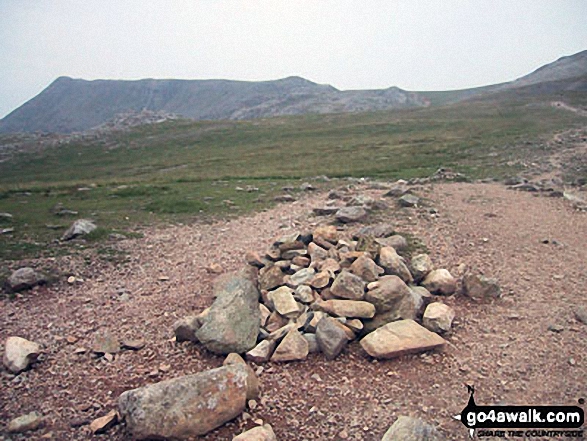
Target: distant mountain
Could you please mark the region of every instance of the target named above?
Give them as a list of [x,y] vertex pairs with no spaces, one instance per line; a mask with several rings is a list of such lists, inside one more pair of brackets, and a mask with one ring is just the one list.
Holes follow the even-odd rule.
[[272,81],[254,82],[219,80],[159,80],[149,79],[134,81],[102,80],[89,81],[64,77],[60,77],[38,95],[5,117],[0,123],[0,132],[51,132],[64,133],[87,130],[106,123],[120,114],[147,111],[172,114],[198,120],[245,119],[313,113],[355,112],[421,106],[426,105],[426,101],[418,95],[395,88],[382,90],[340,91],[329,85],[320,85],[299,77],[293,77]]
[[341,91],[329,85],[321,85],[299,77],[290,77],[278,80],[257,82],[218,80],[164,80],[148,79],[133,81],[111,80],[86,80],[60,77],[38,95],[0,120],[0,132],[43,132],[66,133],[86,130],[100,126],[108,126],[123,115],[127,120],[134,115],[157,115],[157,120],[166,119],[165,115],[176,116],[198,120],[249,119],[298,114],[373,111],[447,104],[496,94],[529,95],[551,94],[563,91],[585,91],[587,87],[587,50],[571,56],[563,57],[511,82],[464,90],[433,92],[409,92],[395,87],[379,90]]

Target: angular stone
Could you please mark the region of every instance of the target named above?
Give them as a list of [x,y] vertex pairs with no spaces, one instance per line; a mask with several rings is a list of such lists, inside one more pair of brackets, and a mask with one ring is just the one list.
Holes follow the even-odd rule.
[[361,346],[370,356],[380,359],[388,359],[411,353],[415,353],[440,348],[444,346],[445,340],[436,334],[424,328],[412,320],[400,320],[388,324],[377,329],[369,334],[360,341]]
[[146,343],[143,339],[126,339],[121,342],[121,346],[125,349],[134,350],[139,350],[145,347]]
[[447,269],[438,269],[430,272],[422,282],[421,284],[429,291],[433,294],[444,295],[452,295],[456,290],[457,281],[450,273]]
[[454,319],[455,315],[454,311],[449,306],[435,301],[427,306],[423,316],[422,325],[430,331],[438,333],[444,333],[450,331],[453,319]]
[[85,219],[80,219],[75,221],[63,235],[61,239],[62,241],[66,241],[81,236],[86,235],[92,232],[98,228],[92,221]]
[[269,300],[273,305],[275,310],[282,316],[288,318],[296,318],[300,313],[298,304],[295,300],[291,289],[285,286],[282,286],[275,290],[268,293]]
[[394,229],[392,225],[385,223],[378,223],[380,224],[365,226],[359,229],[355,235],[356,238],[359,238],[361,236],[370,236],[376,238],[382,238],[390,236],[394,233]]
[[260,326],[263,327],[266,325],[268,320],[271,315],[271,312],[264,304],[260,303],[259,306],[261,320],[260,318]]
[[340,208],[341,207],[331,206],[321,206],[319,207],[314,207],[312,211],[317,216],[326,216],[335,214]]
[[308,246],[307,250],[309,255],[310,255],[311,261],[313,263],[319,262],[323,260],[327,259],[328,255],[327,251],[313,242],[311,242]]
[[309,284],[314,277],[316,273],[313,268],[303,268],[294,274],[289,277],[288,285],[295,287],[304,284]]
[[361,320],[357,319],[350,319],[352,320],[347,320],[345,324],[349,329],[355,333],[359,333],[363,330],[364,326],[363,322]]
[[18,417],[10,421],[5,429],[9,433],[21,433],[38,429],[44,422],[44,418],[39,413],[35,412],[31,412],[31,413]]
[[320,349],[317,342],[316,335],[311,333],[304,333],[303,336],[306,340],[308,342],[309,352],[310,353],[316,353],[320,352]]
[[232,441],[277,441],[276,436],[270,424],[266,424],[262,426],[255,427],[234,437]]
[[308,267],[308,266],[310,263],[310,258],[303,256],[296,256],[292,259],[292,263],[301,267]]
[[130,437],[137,440],[154,439],[186,439],[205,434],[240,415],[246,405],[248,372],[244,365],[235,364],[195,374],[164,381],[122,393],[119,399],[119,413],[124,420]]
[[307,325],[303,330],[309,333],[315,333],[317,326],[321,319],[327,316],[326,312],[320,311],[315,311],[311,319]]
[[375,315],[376,309],[374,305],[365,301],[343,300],[328,300],[318,303],[321,310],[325,312],[339,317],[362,318],[371,318]]
[[247,360],[257,363],[263,363],[269,361],[275,349],[276,345],[275,341],[266,339],[260,342],[257,346],[246,353],[245,356]]
[[482,275],[467,273],[463,279],[463,294],[477,301],[489,300],[497,298],[501,295],[501,290],[498,281],[492,278],[488,278]]
[[245,259],[246,263],[252,266],[254,266],[258,268],[263,268],[265,265],[265,261],[261,258],[259,254],[253,251],[248,251],[245,255]]
[[309,351],[309,346],[307,341],[297,329],[292,329],[283,339],[279,345],[275,350],[270,360],[276,362],[295,361],[304,360],[307,358]]
[[266,329],[271,333],[279,329],[288,324],[289,320],[278,313],[274,310],[269,317],[265,326]]
[[333,244],[336,244],[339,238],[339,234],[337,228],[331,225],[321,225],[316,228],[313,233],[313,237],[320,237],[325,240]]
[[402,279],[406,283],[413,283],[413,278],[409,270],[404,261],[403,257],[399,256],[394,248],[388,247],[382,247],[380,251],[378,263],[385,270],[385,274],[396,275]]
[[92,421],[90,425],[90,429],[93,434],[98,434],[106,432],[110,428],[114,426],[118,421],[118,414],[116,410],[112,410],[106,415],[98,418]]
[[273,266],[269,268],[262,272],[260,272],[259,281],[259,288],[263,290],[271,290],[279,286],[283,285],[285,275],[281,269],[277,266]]
[[375,281],[384,273],[384,269],[378,266],[372,259],[365,255],[361,256],[352,263],[349,269],[350,272],[360,277],[367,282],[371,282]]
[[255,347],[260,327],[259,293],[252,273],[244,271],[235,274],[221,286],[215,286],[216,299],[210,308],[209,312],[200,328],[196,333],[197,339],[209,350],[216,353],[227,354],[232,352],[243,353]]
[[301,285],[296,288],[294,295],[294,298],[298,299],[300,302],[305,303],[307,304],[312,303],[315,301],[315,297],[314,292],[311,287],[310,287],[306,285]]
[[338,221],[342,223],[351,223],[363,221],[367,217],[368,213],[364,208],[356,206],[351,207],[344,207],[340,209],[336,212],[335,216]]
[[43,284],[47,281],[44,275],[36,271],[32,268],[28,267],[24,267],[16,270],[11,274],[7,280],[7,286],[10,292],[16,292],[31,288],[35,286]]
[[434,427],[419,419],[406,416],[400,416],[384,435],[381,441],[446,441],[446,438]]
[[360,277],[347,271],[342,271],[335,279],[330,289],[332,294],[340,298],[355,300],[360,300],[364,298],[366,284]]
[[31,363],[35,361],[39,355],[41,349],[39,344],[20,337],[12,336],[13,337],[8,337],[5,343],[5,350],[3,359],[3,363],[6,368],[13,373],[17,374],[27,369]]
[[432,261],[428,254],[419,254],[414,256],[413,256],[410,262],[411,273],[413,276],[415,282],[417,283],[424,279],[434,268]]
[[319,289],[324,288],[329,285],[331,278],[331,276],[329,272],[323,270],[315,275],[310,282],[309,282],[312,287]]
[[578,306],[580,307],[577,307],[574,313],[576,320],[586,325],[587,325],[587,308],[582,306]]
[[253,399],[257,399],[260,395],[259,386],[259,382],[253,370],[244,360],[238,353],[232,353],[227,356],[223,362],[223,366],[236,365],[240,365],[245,367],[247,371],[247,392],[246,396],[247,400]]
[[284,326],[272,332],[267,336],[267,340],[278,342],[282,340],[289,332],[295,329],[297,329],[297,325],[294,323],[289,323]]
[[325,271],[329,272],[334,278],[334,275],[338,273],[341,269],[340,264],[335,259],[331,258],[328,258],[321,262],[319,267],[321,271]]
[[332,360],[337,357],[348,343],[348,339],[345,331],[341,328],[336,320],[330,317],[324,317],[319,322],[316,329],[316,339],[321,352],[323,352],[328,360]]

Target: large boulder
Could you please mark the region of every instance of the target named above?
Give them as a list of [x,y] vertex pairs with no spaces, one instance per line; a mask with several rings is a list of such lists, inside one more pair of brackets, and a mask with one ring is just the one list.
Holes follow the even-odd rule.
[[440,348],[446,343],[444,339],[435,333],[431,332],[412,320],[400,320],[388,324],[377,329],[362,339],[360,343],[364,350],[371,356],[378,359],[387,359],[397,357],[406,354],[415,353]]
[[22,290],[29,289],[35,286],[46,283],[46,277],[40,273],[29,267],[24,267],[14,271],[7,280],[7,286],[9,291],[13,292],[17,292]]
[[129,436],[136,440],[155,439],[169,439],[184,440],[205,434],[240,415],[245,408],[247,396],[247,380],[249,373],[246,366],[241,364],[234,364],[195,374],[164,381],[122,393],[117,404],[121,416],[125,421]]
[[245,270],[231,276],[228,281],[225,277],[220,285],[215,287],[215,294],[216,298],[202,324],[196,333],[197,339],[210,351],[221,354],[228,354],[232,352],[243,353],[255,347],[260,327],[261,315],[259,307],[259,298],[260,294],[256,284],[255,273]]
[[445,441],[445,437],[434,427],[419,419],[406,416],[400,416],[384,435],[381,441]]
[[452,276],[448,270],[444,269],[438,269],[430,272],[422,282],[422,285],[429,291],[434,294],[443,295],[452,295],[456,290],[457,284],[457,280]]
[[4,366],[10,371],[15,374],[18,374],[28,368],[32,362],[36,360],[40,353],[41,349],[39,344],[17,336],[11,336],[6,339],[3,361]]
[[405,262],[404,258],[399,255],[393,247],[382,247],[380,250],[378,263],[384,270],[387,275],[396,275],[402,279],[406,283],[413,283],[413,278]]
[[501,290],[498,281],[492,278],[488,278],[482,275],[467,273],[463,279],[463,294],[477,301],[489,300],[497,298],[501,295]]
[[79,219],[74,222],[63,235],[61,239],[63,241],[70,240],[80,236],[86,235],[92,232],[98,228],[92,221],[85,219]]

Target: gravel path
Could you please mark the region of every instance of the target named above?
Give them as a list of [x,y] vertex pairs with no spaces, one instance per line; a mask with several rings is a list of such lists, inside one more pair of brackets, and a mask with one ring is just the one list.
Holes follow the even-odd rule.
[[[391,209],[384,215],[398,229],[421,238],[437,267],[446,267],[457,276],[465,264],[501,281],[504,298],[489,304],[476,304],[458,294],[444,300],[456,310],[457,318],[446,351],[381,362],[371,361],[355,342],[336,361],[326,362],[318,354],[301,363],[265,364],[260,372],[263,394],[257,408],[201,439],[228,440],[259,418],[273,425],[280,440],[378,440],[399,414],[418,416],[441,427],[450,439],[466,439],[465,428],[450,417],[460,412],[468,397],[465,384],[475,384],[477,404],[575,404],[579,398],[587,398],[587,327],[574,319],[574,309],[585,302],[584,288],[587,284],[587,215],[572,210],[563,200],[510,191],[498,184],[438,184],[420,189],[420,193],[441,215],[433,219],[426,209]],[[71,427],[107,413],[123,390],[217,366],[223,361],[197,345],[173,343],[172,323],[178,318],[203,309],[211,303],[211,282],[215,276],[206,270],[214,262],[227,271],[241,267],[245,250],[264,251],[275,237],[297,229],[309,228],[317,220],[308,217],[311,207],[322,203],[324,195],[311,195],[306,199],[245,218],[206,225],[173,226],[147,230],[143,239],[121,241],[118,246],[131,256],[127,263],[113,264],[89,254],[87,258],[76,257],[40,262],[82,278],[84,283],[59,283],[0,301],[0,340],[15,334],[43,344],[45,353],[33,369],[17,377],[1,372],[0,413],[1,422],[35,410],[47,415],[46,427],[25,436],[0,435],[0,439],[42,439],[73,440],[92,439],[87,425]],[[123,351],[111,362],[77,350],[91,348],[94,337],[107,331],[119,338],[145,339],[146,347],[138,351]],[[121,426],[93,439],[124,440]],[[562,327],[561,333],[548,330],[550,324]],[[363,190],[376,196],[383,191]]]

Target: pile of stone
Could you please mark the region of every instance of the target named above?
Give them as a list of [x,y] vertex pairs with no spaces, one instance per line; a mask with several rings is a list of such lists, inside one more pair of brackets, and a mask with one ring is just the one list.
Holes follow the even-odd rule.
[[408,242],[385,224],[362,227],[355,235],[346,237],[334,225],[320,226],[310,233],[296,233],[277,239],[263,257],[250,251],[246,257],[249,268],[236,275],[225,275],[217,280],[214,290],[216,299],[212,306],[198,315],[184,318],[175,323],[175,334],[178,341],[189,340],[202,343],[208,349],[218,354],[244,353],[247,360],[258,363],[303,360],[311,353],[322,352],[327,359],[335,359],[350,341],[360,339],[360,344],[369,355],[376,358],[388,358],[442,347],[446,343],[440,334],[450,331],[454,315],[453,309],[441,302],[442,296],[452,295],[457,290],[457,280],[445,269],[435,269],[428,254],[417,254],[407,259]]

